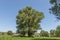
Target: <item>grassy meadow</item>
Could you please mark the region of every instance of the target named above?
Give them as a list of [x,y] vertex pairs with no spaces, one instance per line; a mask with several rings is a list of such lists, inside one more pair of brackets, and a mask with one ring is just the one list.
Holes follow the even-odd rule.
[[18,37],[6,36],[2,36],[1,35],[0,40],[60,40],[60,38],[59,38],[51,37],[53,38],[49,37],[51,38],[47,37]]

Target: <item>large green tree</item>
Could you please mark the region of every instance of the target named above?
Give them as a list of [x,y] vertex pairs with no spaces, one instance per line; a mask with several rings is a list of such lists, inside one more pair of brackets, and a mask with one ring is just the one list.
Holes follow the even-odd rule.
[[22,35],[25,36],[26,33],[28,36],[32,36],[37,30],[41,28],[40,25],[41,20],[44,18],[43,12],[36,11],[35,9],[32,9],[32,7],[28,6],[27,7],[20,10],[19,11],[17,17],[16,15],[17,21],[16,19],[17,27],[17,28]]
[[56,18],[60,20],[60,0],[50,0],[50,3],[53,5],[50,9],[50,14],[51,12],[54,16],[55,15]]

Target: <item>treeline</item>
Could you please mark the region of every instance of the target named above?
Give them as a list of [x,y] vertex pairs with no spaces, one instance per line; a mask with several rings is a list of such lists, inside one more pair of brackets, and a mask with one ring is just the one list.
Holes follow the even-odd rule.
[[57,26],[56,29],[52,30],[54,29],[50,30],[50,32],[49,32],[42,30],[41,29],[40,36],[45,37],[60,37],[60,26]]
[[[50,32],[43,30],[40,31],[40,33],[37,33],[37,32],[32,35],[32,37],[60,37],[60,26],[57,26],[56,29],[54,29],[50,30]],[[25,34],[25,36],[28,36],[28,34]],[[20,35],[21,36],[22,36],[21,32]],[[24,36],[23,35],[23,37],[24,37]]]
[[8,32],[0,32],[0,34],[1,36],[6,35],[11,35],[15,34],[11,31],[6,31]]
[[[32,35],[32,37],[60,37],[60,26],[57,26],[56,29],[52,30],[54,29],[50,30],[50,32],[43,30],[40,31],[40,33],[37,33],[37,32]],[[26,35],[24,36],[20,33],[16,32],[16,33],[11,32],[13,31],[9,31],[7,32],[0,32],[0,35],[8,35],[17,37],[21,36],[20,37],[28,37],[28,34],[24,34]]]

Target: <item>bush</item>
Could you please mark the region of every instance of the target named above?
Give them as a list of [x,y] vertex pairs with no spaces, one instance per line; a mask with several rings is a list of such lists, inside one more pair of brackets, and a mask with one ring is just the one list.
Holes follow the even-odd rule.
[[4,35],[4,32],[2,32],[2,35]]
[[14,33],[12,31],[8,31],[7,33],[8,35],[12,35]]

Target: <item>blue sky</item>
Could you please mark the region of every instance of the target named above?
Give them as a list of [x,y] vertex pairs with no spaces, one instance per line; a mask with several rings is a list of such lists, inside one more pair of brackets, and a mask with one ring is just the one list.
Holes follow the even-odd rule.
[[38,10],[38,11],[42,11],[43,12],[45,17],[41,22],[42,23],[40,23],[43,30],[50,31],[51,29],[55,29],[58,24],[59,26],[60,22],[60,21],[57,21],[55,17],[53,17],[55,16],[49,13],[49,9],[51,6],[49,2],[49,0],[44,0],[46,1],[42,0],[0,0],[0,31],[7,32],[5,31],[12,30],[14,33],[16,30],[16,15],[17,15],[19,10],[26,7],[27,6],[32,6],[32,8]]

